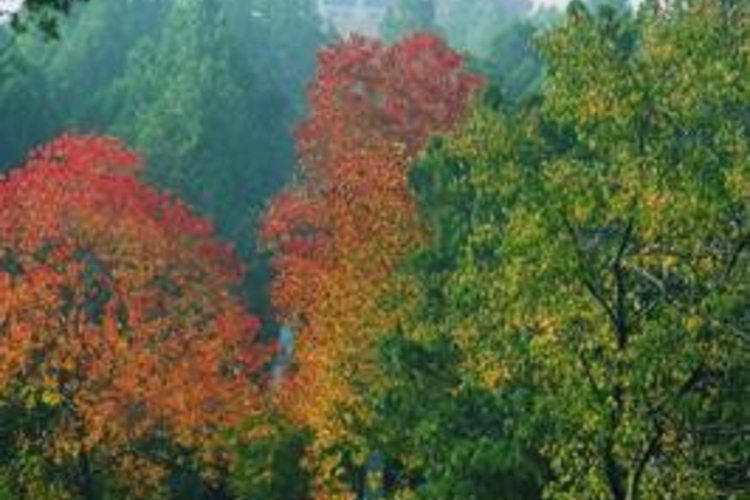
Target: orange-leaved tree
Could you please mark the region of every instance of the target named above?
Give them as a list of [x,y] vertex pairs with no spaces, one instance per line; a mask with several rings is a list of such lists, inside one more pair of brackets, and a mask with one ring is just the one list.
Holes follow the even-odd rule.
[[35,152],[25,165],[0,182],[0,404],[42,417],[44,427],[18,431],[9,444],[25,452],[34,451],[50,463],[75,471],[76,496],[89,499],[93,470],[107,466],[138,491],[157,484],[162,476],[165,462],[138,454],[155,439],[208,457],[216,448],[221,430],[257,412],[267,350],[256,338],[258,324],[234,294],[243,276],[242,266],[230,247],[215,241],[212,226],[175,199],[142,184],[137,177],[142,165],[138,156],[113,139],[65,135]]
[[356,393],[350,383],[368,372],[367,352],[374,338],[393,321],[380,301],[395,284],[392,274],[401,258],[421,240],[421,230],[407,182],[407,168],[432,135],[447,133],[465,114],[471,97],[481,86],[482,80],[465,69],[462,58],[433,35],[415,34],[390,47],[358,36],[321,51],[317,75],[309,91],[310,114],[296,132],[301,169],[299,181],[274,200],[265,221],[263,237],[274,252],[276,275],[273,299],[281,319],[297,329],[295,348],[296,369],[289,375],[280,400],[292,415],[315,430],[319,447],[334,445],[346,432],[343,422],[351,411],[356,411]]

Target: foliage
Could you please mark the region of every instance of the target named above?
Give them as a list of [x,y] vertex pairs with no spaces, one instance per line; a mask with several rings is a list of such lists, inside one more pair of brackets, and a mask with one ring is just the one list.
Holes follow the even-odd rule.
[[[322,30],[315,0],[287,0],[280,2],[273,0],[223,0],[222,8],[226,15],[226,20],[236,39],[245,58],[252,62],[255,75],[259,75],[269,88],[280,92],[287,104],[283,109],[277,110],[284,113],[283,123],[289,127],[301,117],[305,109],[305,91],[307,83],[314,76],[317,51],[328,41]],[[272,120],[282,118],[271,115]]]
[[[17,35],[0,61],[2,72],[18,74],[10,78],[8,82],[23,82],[25,92],[2,96],[4,102],[12,103],[0,117],[0,122],[8,131],[2,138],[9,143],[25,146],[5,149],[0,160],[5,168],[21,162],[29,148],[42,143],[63,129],[71,127],[101,131],[106,128],[109,119],[100,111],[103,92],[121,72],[129,51],[141,38],[153,32],[162,22],[165,3],[141,0],[126,2],[95,2],[84,9],[76,10],[59,25],[62,40],[46,41],[33,33]],[[17,127],[17,123],[30,120],[29,115],[36,115],[36,123],[45,125],[47,133],[36,133],[27,139],[23,134],[35,130],[29,126]]]
[[433,335],[424,329],[418,334],[399,332],[383,339],[379,354],[382,383],[366,387],[367,401],[373,412],[369,425],[360,430],[368,446],[383,456],[378,481],[386,498],[445,499],[540,499],[545,472],[540,458],[526,448],[513,423],[528,411],[530,391],[516,387],[500,391],[478,384],[467,383],[464,377],[465,360],[459,346],[447,335],[439,333]]
[[159,38],[144,43],[131,54],[123,77],[113,82],[107,97],[112,117],[110,127],[117,135],[128,138],[141,149],[148,152],[155,167],[149,172],[149,178],[159,186],[171,188],[189,202],[221,223],[223,232],[237,238],[240,231],[250,215],[248,209],[240,210],[237,204],[247,207],[247,199],[257,195],[254,191],[260,185],[253,170],[237,159],[244,157],[248,142],[247,134],[241,132],[246,124],[256,128],[257,124],[248,123],[246,111],[254,106],[249,98],[264,98],[262,94],[245,92],[236,72],[249,71],[239,54],[233,51],[232,40],[221,19],[208,2],[193,1],[174,6],[169,13],[163,32]]
[[3,434],[4,448],[22,457],[10,462],[22,479],[14,493],[20,498],[38,498],[34,489],[48,483],[45,468],[66,475],[68,494],[89,499],[100,486],[97,474],[109,470],[134,496],[142,496],[162,483],[173,447],[197,451],[196,459],[216,461],[221,429],[237,423],[257,411],[260,374],[266,359],[265,349],[253,337],[258,325],[232,293],[241,282],[242,266],[228,246],[215,242],[211,226],[177,201],[139,183],[140,159],[114,140],[66,135],[34,153],[24,168],[14,172],[0,187],[0,330],[0,392],[4,416],[16,415],[12,434]]
[[269,410],[268,414],[248,422],[235,431],[235,443],[232,450],[237,457],[234,462],[230,480],[233,492],[239,498],[251,498],[259,500],[306,500],[312,488],[312,479],[309,471],[304,468],[304,456],[310,444],[310,436],[308,432],[288,423],[283,416]]
[[[295,418],[315,430],[318,449],[325,449],[340,440],[345,432],[338,410],[356,411],[357,395],[350,383],[353,374],[366,372],[368,350],[374,334],[390,321],[387,311],[379,309],[379,299],[392,284],[389,279],[400,257],[418,241],[420,232],[406,184],[406,167],[432,133],[446,131],[462,116],[471,95],[481,81],[463,70],[461,58],[431,35],[415,35],[389,48],[377,42],[355,37],[320,54],[318,74],[310,90],[310,116],[297,131],[303,181],[275,199],[265,222],[264,239],[275,251],[276,278],[274,301],[282,320],[298,329],[294,355],[298,365],[283,394],[284,404]],[[330,479],[329,472],[320,475]]]
[[537,47],[537,38],[543,30],[535,18],[534,20],[516,21],[509,24],[497,34],[486,57],[480,60],[484,73],[489,75],[491,79],[497,82],[502,92],[502,97],[505,102],[512,103],[530,99],[534,96],[541,94],[543,66],[541,55]]
[[[535,284],[536,304],[523,314],[527,319],[538,315],[539,349],[543,358],[568,360],[548,369],[556,381],[549,389],[570,400],[575,393],[586,404],[565,406],[557,415],[563,438],[547,445],[560,477],[569,482],[562,491],[552,488],[559,496],[608,494],[612,498],[662,498],[674,495],[704,498],[733,494],[716,480],[715,464],[740,464],[748,458],[731,452],[741,438],[737,420],[718,417],[725,437],[722,445],[710,444],[704,425],[719,413],[735,415],[737,401],[726,392],[735,390],[734,371],[747,362],[741,332],[747,300],[747,193],[740,186],[747,180],[747,86],[742,83],[749,61],[737,51],[747,33],[747,18],[739,3],[700,1],[642,18],[638,43],[628,20],[612,9],[602,9],[597,18],[573,9],[565,26],[548,37],[544,48],[550,60],[547,112],[576,135],[577,143],[568,154],[547,163],[541,177],[547,217],[533,216],[527,207],[513,221],[520,243],[512,252],[517,255],[521,281]],[[581,478],[571,469],[584,467],[599,471]],[[523,272],[522,260],[534,258],[534,268]]]
[[[522,414],[512,420],[510,436],[520,436],[525,449],[539,449],[552,471],[545,488],[547,497],[561,499],[743,498],[748,488],[740,475],[748,459],[743,419],[747,419],[746,378],[737,374],[747,365],[748,236],[747,89],[742,76],[748,72],[748,59],[738,51],[747,35],[746,14],[738,2],[693,1],[667,10],[643,11],[639,20],[605,7],[596,16],[575,4],[563,25],[547,34],[542,44],[549,66],[542,108],[530,105],[506,116],[479,110],[460,132],[436,146],[410,173],[424,219],[430,223],[430,244],[414,257],[419,293],[393,299],[408,311],[398,330],[416,355],[447,335],[464,361],[458,373],[465,387],[483,386],[521,401]],[[459,395],[453,393],[388,412],[396,428],[420,429],[434,422],[429,412],[415,413],[423,402],[437,411]],[[433,370],[416,364],[387,384],[386,398],[397,398]],[[389,357],[380,358],[385,374],[397,373]],[[446,369],[452,361],[436,359]],[[414,398],[431,394],[425,388]]]

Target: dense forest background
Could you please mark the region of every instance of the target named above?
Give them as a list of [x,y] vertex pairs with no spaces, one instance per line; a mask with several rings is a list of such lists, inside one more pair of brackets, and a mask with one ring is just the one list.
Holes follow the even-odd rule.
[[314,499],[535,500],[750,500],[750,347],[750,231],[750,6],[746,0],[643,0],[637,9],[625,0],[573,1],[564,11],[523,0],[395,0],[385,11],[374,38],[338,32],[311,0],[31,0],[0,27],[0,250],[0,500],[303,500]]

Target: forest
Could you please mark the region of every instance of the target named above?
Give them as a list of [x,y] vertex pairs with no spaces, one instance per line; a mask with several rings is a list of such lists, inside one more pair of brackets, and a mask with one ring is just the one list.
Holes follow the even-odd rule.
[[[399,0],[363,2],[292,0],[0,0],[0,500],[750,500],[750,0]],[[348,5],[360,5],[355,26],[344,15]]]

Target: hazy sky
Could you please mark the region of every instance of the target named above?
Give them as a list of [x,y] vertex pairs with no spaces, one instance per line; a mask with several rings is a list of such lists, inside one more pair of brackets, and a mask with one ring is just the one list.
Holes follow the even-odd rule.
[[0,0],[0,10],[6,10],[17,7],[23,0]]
[[13,11],[18,8],[18,7],[24,0],[0,0],[0,21],[7,21],[7,17],[3,15]]

